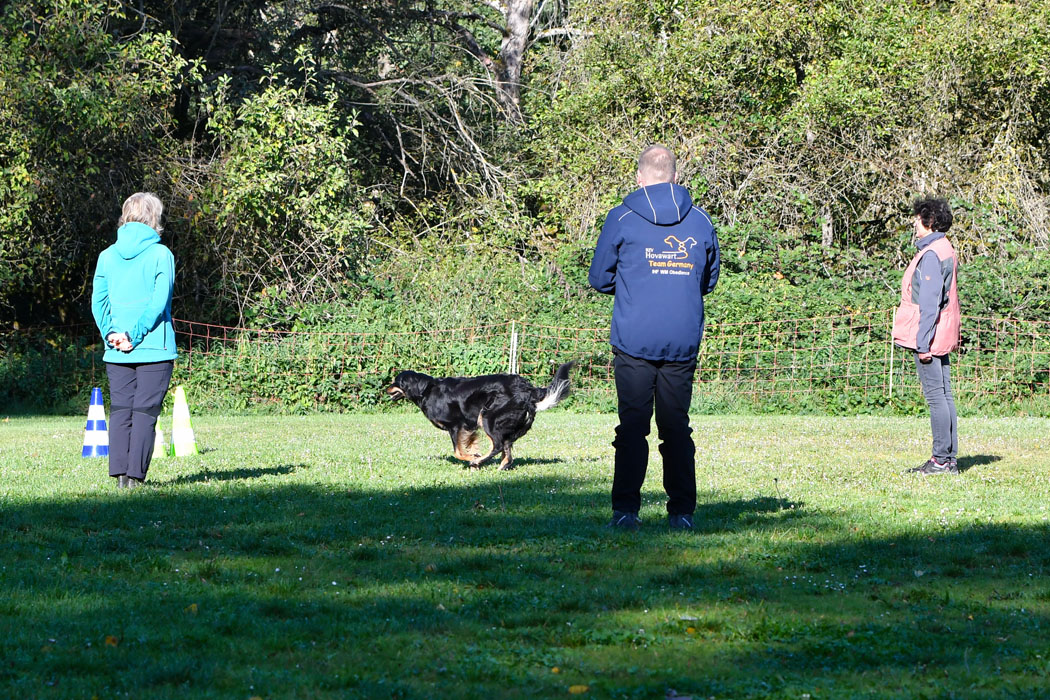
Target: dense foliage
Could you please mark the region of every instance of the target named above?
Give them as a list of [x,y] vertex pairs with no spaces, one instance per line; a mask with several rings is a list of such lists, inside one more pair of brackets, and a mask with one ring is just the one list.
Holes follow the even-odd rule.
[[123,193],[162,184],[156,173],[173,155],[170,131],[176,95],[193,73],[164,28],[118,37],[105,30],[116,16],[117,8],[101,3],[64,0],[45,3],[9,3],[0,21],[0,227],[0,318],[25,322],[46,321],[83,314],[95,256],[113,238],[114,200]]
[[1050,320],[1047,186],[1050,174],[1050,7],[1043,3],[874,1],[630,0],[368,0],[351,4],[241,0],[218,4],[199,1],[41,0],[6,4],[0,17],[0,317],[5,327],[86,320],[89,278],[97,253],[112,241],[121,200],[134,190],[154,190],[169,204],[164,235],[177,257],[176,316],[281,329],[430,329],[513,319],[586,326],[607,324],[610,301],[587,288],[586,269],[603,214],[632,187],[634,160],[644,144],[663,141],[679,154],[682,179],[718,222],[725,274],[708,307],[711,321],[790,318],[890,307],[909,251],[908,202],[917,195],[946,195],[957,213],[953,234],[964,260],[962,294],[966,314]]

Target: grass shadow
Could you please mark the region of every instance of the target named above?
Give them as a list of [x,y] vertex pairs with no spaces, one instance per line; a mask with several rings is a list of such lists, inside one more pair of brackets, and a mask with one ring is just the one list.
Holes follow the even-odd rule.
[[1002,457],[998,455],[971,455],[958,458],[958,466],[960,473],[965,472],[972,468],[986,465],[1001,461]]
[[513,465],[516,467],[535,465],[548,465],[561,464],[565,463],[565,460],[561,458],[535,458],[527,457],[525,458],[515,458]]
[[752,527],[761,520],[766,520],[770,514],[780,514],[780,517],[797,518],[815,513],[804,511],[805,503],[770,497],[756,497],[751,499],[713,502],[708,503],[698,502],[694,518],[698,532],[707,533],[739,530],[741,526]]
[[300,469],[307,468],[307,464],[297,464],[293,465],[282,465],[274,467],[246,468],[241,468],[230,470],[213,470],[203,469],[193,474],[179,476],[165,481],[154,482],[155,485],[174,486],[186,484],[219,481],[249,480],[268,476],[289,474]]
[[[515,458],[513,462],[513,467],[518,468],[524,466],[562,464],[566,461],[561,458]],[[469,469],[469,463],[448,455],[439,458],[443,461],[460,467],[464,469]],[[480,470],[498,468],[500,458],[498,454],[481,466]]]
[[[310,468],[298,464],[199,472],[169,481],[132,505],[115,494],[26,501],[0,510],[0,545],[8,555],[0,572],[0,684],[10,697],[62,697],[47,686],[56,677],[68,686],[107,687],[134,697],[244,697],[243,688],[264,683],[274,697],[433,697],[435,684],[443,684],[446,697],[521,697],[516,688],[535,688],[535,697],[562,697],[569,682],[591,683],[594,697],[664,697],[669,687],[705,697],[799,697],[817,681],[834,697],[1004,697],[993,684],[989,693],[966,694],[986,678],[1015,690],[1011,697],[1039,697],[1047,668],[1042,656],[1050,623],[1046,524],[966,523],[947,529],[856,531],[855,513],[771,497],[731,499],[717,491],[701,494],[696,519],[701,538],[670,538],[651,526],[629,538],[609,536],[603,528],[608,483],[564,476],[479,473],[478,478],[407,486],[401,474],[381,474],[355,485],[273,482],[211,489],[173,487],[205,481],[235,481]],[[652,675],[640,676],[620,668],[651,663],[655,649],[661,658]],[[945,673],[932,693],[926,665]],[[891,692],[870,685],[888,674]],[[119,583],[121,596],[102,596]]]

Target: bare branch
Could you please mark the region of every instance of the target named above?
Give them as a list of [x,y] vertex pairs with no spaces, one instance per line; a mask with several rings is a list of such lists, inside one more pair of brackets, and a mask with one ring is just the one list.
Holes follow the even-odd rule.
[[501,2],[498,0],[479,0],[479,3],[492,9],[498,12],[504,16],[507,10],[507,6],[505,2]]
[[535,43],[543,40],[561,36],[567,36],[587,38],[593,37],[595,33],[568,27],[557,27],[543,30],[534,34],[533,38],[531,43]]

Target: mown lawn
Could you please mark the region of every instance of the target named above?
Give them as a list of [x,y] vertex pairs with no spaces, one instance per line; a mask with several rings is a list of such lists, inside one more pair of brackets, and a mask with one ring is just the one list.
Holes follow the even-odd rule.
[[83,418],[12,418],[0,423],[0,696],[18,698],[348,698],[523,697],[664,698],[671,692],[699,698],[1037,698],[1050,696],[1050,421],[1038,419],[962,419],[962,476],[925,478],[901,473],[928,456],[928,422],[923,418],[695,417],[700,495],[696,534],[669,533],[665,528],[658,452],[647,483],[640,533],[607,532],[613,416],[544,413],[516,449],[517,471],[467,471],[451,460],[449,440],[418,415],[194,418],[201,456],[155,461],[148,488],[119,493],[105,474],[105,460],[79,458]]

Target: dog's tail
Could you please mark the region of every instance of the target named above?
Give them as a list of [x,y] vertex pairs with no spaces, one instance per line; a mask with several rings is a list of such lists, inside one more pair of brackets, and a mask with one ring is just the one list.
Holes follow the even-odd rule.
[[561,365],[556,372],[551,382],[547,388],[538,390],[539,395],[536,406],[537,412],[545,410],[554,406],[566,397],[569,393],[570,387],[569,374],[574,362],[568,362]]

